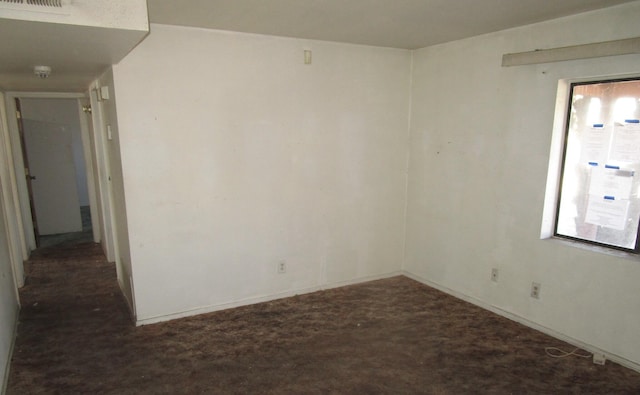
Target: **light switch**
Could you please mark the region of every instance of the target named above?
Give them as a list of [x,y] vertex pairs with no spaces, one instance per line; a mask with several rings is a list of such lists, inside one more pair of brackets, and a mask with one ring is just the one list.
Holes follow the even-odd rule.
[[100,89],[100,95],[102,100],[108,100],[110,99],[109,88],[108,86],[102,86]]

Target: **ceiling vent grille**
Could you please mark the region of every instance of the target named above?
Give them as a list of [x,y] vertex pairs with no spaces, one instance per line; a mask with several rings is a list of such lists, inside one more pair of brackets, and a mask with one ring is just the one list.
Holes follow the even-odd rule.
[[49,7],[62,7],[62,0],[27,0],[26,3],[30,5],[40,6]]
[[73,0],[0,0],[0,10],[14,11],[19,12],[31,12],[49,14],[69,15]]
[[6,3],[22,5],[27,5],[41,7],[54,7],[61,8],[63,5],[63,0],[0,0],[0,3]]

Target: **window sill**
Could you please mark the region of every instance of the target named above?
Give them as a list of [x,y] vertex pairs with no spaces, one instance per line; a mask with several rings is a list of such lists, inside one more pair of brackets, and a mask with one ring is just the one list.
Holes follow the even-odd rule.
[[547,240],[564,245],[589,251],[591,252],[603,254],[616,257],[630,260],[640,262],[640,255],[628,252],[605,247],[603,246],[594,245],[583,242],[562,238],[563,237],[552,236],[542,240]]

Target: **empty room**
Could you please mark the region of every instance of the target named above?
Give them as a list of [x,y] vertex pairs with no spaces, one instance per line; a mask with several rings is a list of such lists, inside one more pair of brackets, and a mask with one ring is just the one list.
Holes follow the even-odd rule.
[[[49,0],[45,1],[0,1],[0,126],[0,369],[5,393],[640,393],[640,150],[640,0],[455,0],[323,0],[147,0]],[[75,224],[73,229],[48,230],[44,206],[52,216]],[[51,171],[64,157],[70,170],[65,177]],[[44,184],[54,191],[38,194]]]

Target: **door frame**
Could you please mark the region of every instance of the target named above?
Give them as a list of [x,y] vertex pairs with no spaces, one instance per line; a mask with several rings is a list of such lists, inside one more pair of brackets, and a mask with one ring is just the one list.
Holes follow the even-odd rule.
[[111,184],[109,156],[107,150],[107,131],[104,124],[104,114],[102,102],[98,96],[99,84],[97,81],[92,84],[88,94],[88,98],[92,111],[92,143],[94,159],[96,164],[94,176],[95,190],[100,199],[99,212],[100,216],[102,236],[102,248],[108,261],[116,263],[119,258],[115,225],[116,221],[115,214],[113,193]]
[[[17,126],[23,162],[23,167],[25,170],[25,178],[29,200],[29,206],[32,220],[35,243],[36,247],[40,247],[40,236],[37,216],[35,208],[35,204],[33,192],[33,186],[32,182],[35,178],[32,174],[32,169],[28,157],[25,135],[24,125],[22,117],[23,112],[21,103],[19,98],[12,99],[13,100],[17,113],[16,115],[21,114],[15,117]],[[28,168],[28,174],[26,173]]]
[[77,100],[79,119],[80,117],[81,139],[83,147],[83,154],[85,162],[85,166],[87,177],[87,185],[92,223],[93,235],[93,239],[95,243],[101,243],[101,237],[102,222],[99,215],[100,202],[98,196],[98,190],[95,178],[95,152],[93,147],[95,147],[94,140],[95,140],[91,110],[90,100],[86,97]]
[[[26,179],[26,173],[23,163],[22,146],[20,140],[17,121],[15,99],[29,98],[52,99],[77,99],[78,105],[80,122],[85,165],[87,176],[87,184],[92,215],[98,208],[96,193],[93,160],[96,151],[88,148],[92,146],[87,119],[81,111],[83,105],[87,100],[87,94],[79,93],[49,92],[6,92],[6,110],[10,148],[13,156],[13,164],[15,175],[18,199],[21,215],[24,238],[28,252],[32,251],[37,247],[33,225],[33,219],[29,208],[30,204]],[[93,225],[93,236],[95,242],[100,242],[102,225],[97,217],[92,217]]]
[[11,263],[15,286],[16,296],[19,301],[19,296],[18,289],[24,285],[24,261],[28,259],[29,253],[24,236],[21,209],[19,201],[17,184],[15,174],[13,157],[11,147],[7,113],[6,110],[6,97],[4,93],[0,93],[0,189],[2,192],[0,202],[1,208],[4,212],[7,230],[7,239],[12,259]]

